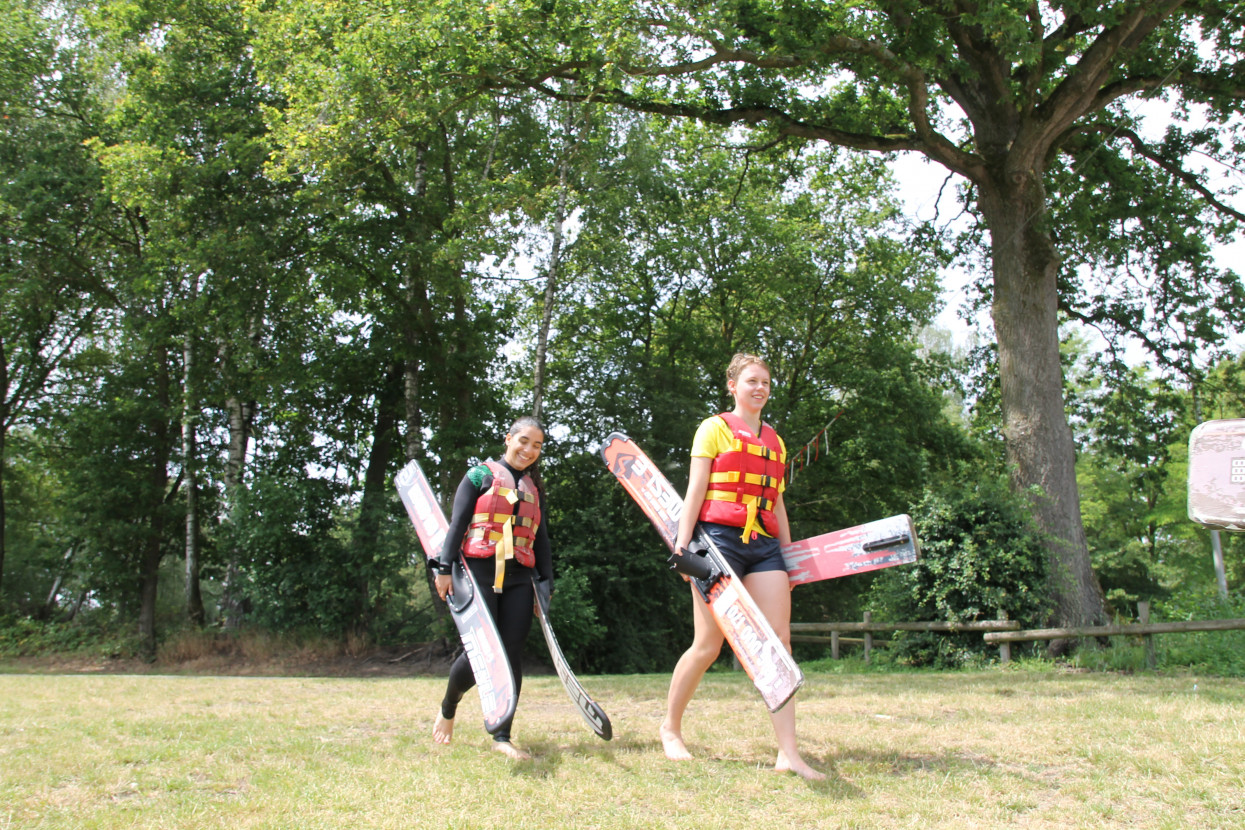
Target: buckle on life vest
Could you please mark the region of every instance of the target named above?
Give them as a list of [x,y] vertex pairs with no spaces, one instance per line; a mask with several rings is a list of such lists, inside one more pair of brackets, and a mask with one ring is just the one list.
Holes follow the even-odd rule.
[[724,472],[710,473],[709,484],[736,483],[742,481],[747,484],[763,488],[777,489],[779,481],[777,477],[756,473],[742,474],[738,471],[722,471]]
[[737,493],[733,491],[717,490],[708,490],[705,495],[705,500],[737,502],[746,505],[754,505],[761,510],[772,510],[775,504],[774,500],[764,498],[754,495]]
[[498,486],[496,490],[497,495],[501,496],[507,500],[512,505],[521,500],[528,503],[536,503],[536,497],[532,494],[524,492],[520,490]]
[[509,521],[516,527],[531,528],[534,523],[533,517],[521,517],[513,514],[497,513],[477,513],[472,516],[471,524],[492,523],[504,524]]
[[758,511],[772,511],[776,501],[752,495],[726,491],[708,490],[705,495],[706,500],[737,502],[746,507],[746,517],[741,535],[742,542],[748,543],[750,533],[763,526],[758,520]]
[[[503,532],[497,531],[491,531],[484,528],[475,528],[468,531],[467,537],[471,539],[481,540],[487,542],[495,542],[503,539]],[[532,547],[532,542],[530,538],[522,536],[513,536],[513,546],[515,550]]]
[[768,460],[778,460],[780,456],[778,452],[762,444],[749,444],[744,448],[750,454],[755,455]]

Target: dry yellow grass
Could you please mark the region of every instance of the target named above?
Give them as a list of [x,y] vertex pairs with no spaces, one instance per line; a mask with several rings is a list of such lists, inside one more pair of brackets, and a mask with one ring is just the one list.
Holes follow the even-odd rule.
[[1245,688],[1238,680],[1061,673],[1023,670],[925,674],[810,674],[797,702],[802,743],[809,760],[829,774],[819,784],[772,772],[773,739],[763,707],[742,674],[710,674],[688,713],[686,736],[696,761],[667,762],[655,737],[668,679],[664,675],[580,678],[610,714],[616,738],[603,743],[585,728],[554,677],[528,677],[516,721],[515,741],[535,753],[534,761],[513,763],[490,751],[473,698],[463,704],[453,746],[435,746],[428,735],[444,681],[425,677],[373,679],[150,676],[0,675],[0,828],[696,828],[1173,828],[1245,828]]

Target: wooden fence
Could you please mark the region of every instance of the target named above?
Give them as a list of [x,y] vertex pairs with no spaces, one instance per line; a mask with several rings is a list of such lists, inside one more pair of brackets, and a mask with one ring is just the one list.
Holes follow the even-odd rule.
[[[870,612],[863,612],[863,622],[791,623],[791,642],[830,642],[832,659],[839,659],[840,643],[862,643],[864,647],[864,660],[868,664],[874,644],[873,634],[882,632],[907,631],[951,633],[972,632],[1008,632],[1020,630],[1020,622],[1007,619],[1006,613],[1000,613],[998,620],[962,622],[946,621],[932,621],[877,623],[872,622]],[[1010,642],[1004,642],[999,645],[1001,661],[1010,660]],[[844,638],[841,633],[863,633],[863,638]]]
[[[1008,620],[1005,612],[1001,612],[997,620],[962,622],[938,621],[881,623],[872,623],[870,611],[864,613],[861,622],[791,623],[791,642],[830,642],[832,659],[839,659],[841,643],[864,644],[864,662],[869,662],[874,645],[884,645],[887,641],[875,642],[872,634],[899,631],[938,632],[946,633],[983,632],[984,642],[998,645],[1002,664],[1010,661],[1010,643],[1017,642],[1112,636],[1141,636],[1145,638],[1147,667],[1154,669],[1156,664],[1156,653],[1153,635],[1171,633],[1232,630],[1245,630],[1245,619],[1230,619],[1149,623],[1149,602],[1138,602],[1138,622],[1096,626],[1021,630],[1019,621]],[[862,633],[862,638],[842,637],[843,633]]]
[[1153,634],[1232,630],[1245,630],[1245,619],[1230,619],[1149,623],[1149,602],[1138,602],[1138,622],[1096,626],[1019,630],[985,633],[984,638],[987,643],[1002,643],[1110,636],[1143,636],[1145,640],[1146,661],[1148,669],[1156,668],[1156,651]]

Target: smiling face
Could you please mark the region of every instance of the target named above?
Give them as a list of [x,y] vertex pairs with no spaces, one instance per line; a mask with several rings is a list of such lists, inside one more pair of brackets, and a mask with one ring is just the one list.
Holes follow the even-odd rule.
[[505,437],[506,450],[504,456],[506,462],[516,470],[524,470],[538,459],[543,446],[544,432],[538,427],[530,425],[524,425]]
[[758,416],[768,401],[771,391],[770,373],[764,365],[757,363],[751,363],[742,369],[736,379],[728,381],[728,390],[735,400],[737,414]]

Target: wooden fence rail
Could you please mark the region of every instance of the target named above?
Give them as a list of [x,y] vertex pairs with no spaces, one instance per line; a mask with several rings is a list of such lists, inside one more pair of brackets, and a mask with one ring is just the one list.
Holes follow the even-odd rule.
[[1233,630],[1245,629],[1245,619],[1220,619],[1222,620],[1184,621],[1161,623],[1137,623],[1082,627],[1021,630],[991,632],[983,635],[986,642],[992,643],[1005,642],[1014,642],[1123,635],[1139,636],[1166,633]]
[[1138,622],[1093,626],[1021,630],[990,632],[982,635],[987,643],[1000,643],[1111,636],[1141,636],[1145,637],[1146,663],[1148,668],[1155,669],[1157,661],[1153,634],[1233,630],[1245,630],[1245,618],[1155,623],[1149,623],[1149,603],[1141,600],[1138,604]]
[[[1245,630],[1245,619],[1230,619],[1149,623],[1149,602],[1141,601],[1138,605],[1138,622],[1095,626],[1021,630],[1019,621],[1007,619],[1006,613],[1000,613],[999,619],[964,622],[942,621],[873,623],[870,612],[864,613],[862,622],[791,623],[791,642],[830,642],[832,659],[839,659],[840,643],[863,643],[865,663],[870,661],[874,633],[905,631],[952,633],[982,632],[985,643],[998,645],[1002,664],[1010,661],[1010,643],[1017,642],[1113,636],[1141,636],[1145,638],[1147,667],[1154,669],[1157,661],[1153,635],[1171,633],[1234,630]],[[863,633],[863,638],[840,637],[841,633]]]
[[[875,623],[871,621],[871,612],[864,612],[862,622],[791,623],[791,642],[830,642],[832,659],[839,659],[839,645],[844,642],[863,642],[865,663],[870,662],[874,633],[901,631],[952,633],[971,632],[1003,632],[1019,630],[1019,621],[1008,620],[1005,613],[1001,613],[998,620],[970,621],[930,621]],[[1000,659],[1004,661],[1010,659],[1010,643],[1000,643]],[[864,633],[863,639],[839,637],[841,633]],[[819,636],[829,633],[829,637]]]

